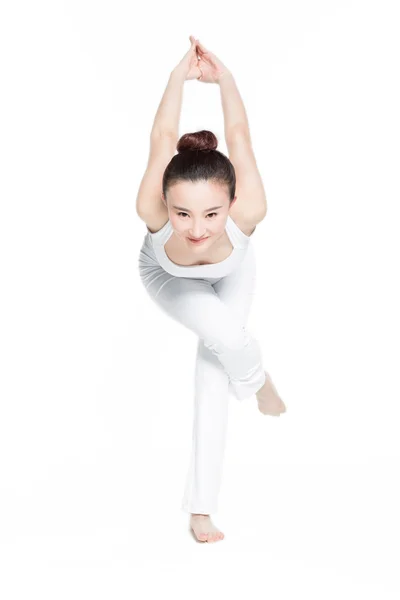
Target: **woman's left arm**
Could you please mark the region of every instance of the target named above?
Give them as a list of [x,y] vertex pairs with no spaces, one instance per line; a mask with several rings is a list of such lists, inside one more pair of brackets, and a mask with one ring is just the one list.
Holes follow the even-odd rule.
[[234,166],[236,177],[236,187],[237,199],[231,211],[244,223],[253,227],[265,217],[267,210],[267,198],[252,146],[249,125],[244,105],[232,74],[227,71],[218,81],[220,90],[224,116],[225,138],[230,160]]

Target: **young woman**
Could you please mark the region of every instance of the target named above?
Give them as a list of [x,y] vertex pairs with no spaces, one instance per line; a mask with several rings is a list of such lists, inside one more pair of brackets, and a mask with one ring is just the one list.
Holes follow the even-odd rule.
[[[255,282],[255,258],[250,236],[266,214],[266,198],[252,149],[245,111],[232,74],[221,61],[190,35],[191,48],[171,74],[153,125],[149,163],[137,196],[137,214],[146,223],[147,231],[139,256],[139,269],[141,280],[152,300],[170,317],[195,333],[198,337],[195,377],[195,399],[192,453],[181,510],[190,513],[190,525],[198,540],[210,542],[222,539],[225,535],[211,522],[210,514],[216,512],[221,479],[228,415],[228,399],[230,391],[241,401],[256,394],[259,409],[264,414],[278,416],[287,409],[264,368],[259,343],[246,328]],[[177,141],[183,82],[195,78],[204,83],[214,83],[220,86],[225,123],[225,134],[230,159],[217,150],[217,139],[213,133],[205,130],[184,135]]]

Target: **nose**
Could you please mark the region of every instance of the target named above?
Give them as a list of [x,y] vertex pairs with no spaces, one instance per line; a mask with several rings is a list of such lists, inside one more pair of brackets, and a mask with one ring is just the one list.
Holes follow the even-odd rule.
[[207,237],[207,235],[203,228],[199,226],[196,226],[189,230],[189,237],[193,238],[194,239],[201,239],[205,237]]

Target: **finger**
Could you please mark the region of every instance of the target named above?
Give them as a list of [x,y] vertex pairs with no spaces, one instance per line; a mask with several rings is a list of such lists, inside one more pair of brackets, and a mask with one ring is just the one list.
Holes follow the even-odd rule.
[[186,56],[190,56],[194,54],[196,51],[196,45],[194,41],[193,41],[191,45],[191,46],[186,54]]
[[198,40],[196,40],[196,48],[199,55],[203,55],[204,53]]
[[211,55],[211,54],[202,50],[197,46],[197,51],[198,55],[200,58],[200,60],[202,60],[205,62],[210,63]]

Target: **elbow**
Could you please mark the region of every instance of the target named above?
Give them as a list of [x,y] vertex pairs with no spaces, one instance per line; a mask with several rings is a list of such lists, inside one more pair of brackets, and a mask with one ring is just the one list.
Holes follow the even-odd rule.
[[265,204],[262,209],[258,212],[258,216],[259,222],[260,222],[265,219],[265,218],[267,214],[267,205]]

